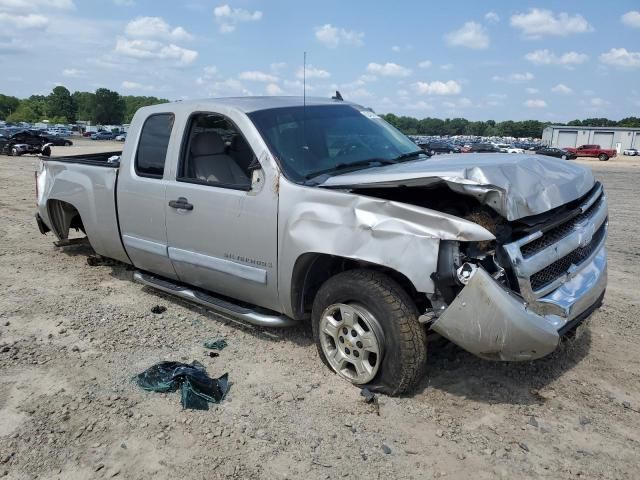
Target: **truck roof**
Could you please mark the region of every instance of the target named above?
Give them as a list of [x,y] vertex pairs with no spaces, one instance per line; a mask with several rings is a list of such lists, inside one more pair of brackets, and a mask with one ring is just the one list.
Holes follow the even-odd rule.
[[249,113],[266,109],[292,107],[306,105],[307,106],[330,105],[357,105],[350,102],[321,97],[306,97],[306,101],[302,96],[245,96],[243,97],[231,97],[191,100],[173,102],[169,104],[161,104],[142,108],[156,111],[167,111],[167,105],[172,105],[173,109],[184,108],[192,111],[203,110],[210,108],[223,107],[236,109],[244,113]]

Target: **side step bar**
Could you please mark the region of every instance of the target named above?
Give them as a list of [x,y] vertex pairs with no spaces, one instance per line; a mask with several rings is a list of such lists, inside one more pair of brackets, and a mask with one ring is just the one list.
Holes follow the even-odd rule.
[[272,327],[276,328],[287,327],[299,324],[299,322],[288,317],[275,312],[272,314],[262,313],[246,307],[238,305],[199,290],[186,287],[141,271],[135,271],[133,277],[134,281],[172,295],[208,308],[224,316],[247,323],[264,327]]

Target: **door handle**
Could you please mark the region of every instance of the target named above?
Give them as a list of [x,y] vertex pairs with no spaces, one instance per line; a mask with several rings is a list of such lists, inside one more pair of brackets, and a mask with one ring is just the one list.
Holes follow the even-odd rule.
[[180,197],[176,200],[171,200],[168,205],[173,208],[178,209],[186,210],[191,211],[194,207],[192,203],[191,205],[185,197]]

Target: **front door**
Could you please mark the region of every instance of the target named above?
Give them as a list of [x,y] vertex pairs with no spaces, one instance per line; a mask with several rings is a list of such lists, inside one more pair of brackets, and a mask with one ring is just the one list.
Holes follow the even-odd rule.
[[277,292],[277,217],[278,197],[277,190],[269,187],[275,183],[264,175],[275,175],[270,169],[262,170],[246,138],[229,118],[215,113],[197,113],[190,118],[186,127],[175,178],[168,181],[166,193],[166,220],[169,256],[180,280],[207,290],[274,310],[279,308]]

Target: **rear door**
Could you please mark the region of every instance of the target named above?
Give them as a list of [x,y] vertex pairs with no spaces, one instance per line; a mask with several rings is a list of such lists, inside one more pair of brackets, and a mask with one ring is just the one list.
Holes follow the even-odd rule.
[[[132,131],[140,132],[138,138],[126,143],[123,158],[131,158],[125,170],[121,170],[118,180],[117,191],[117,208],[122,238],[127,254],[137,268],[171,278],[176,278],[176,273],[168,257],[166,228],[165,224],[166,188],[165,172],[168,157],[172,155],[171,145],[176,142],[170,141],[174,133],[174,114],[167,112],[151,114],[140,119],[136,118],[132,127]],[[136,122],[142,123],[141,128]]]
[[[264,152],[264,146],[253,124],[243,115],[229,111],[226,116],[216,112],[195,113],[187,121],[175,178],[167,183],[166,217],[169,255],[180,280],[207,290],[275,310],[279,309],[277,290],[277,210],[278,206],[277,173],[270,169],[262,169],[253,151]],[[243,125],[242,131],[237,125]]]

